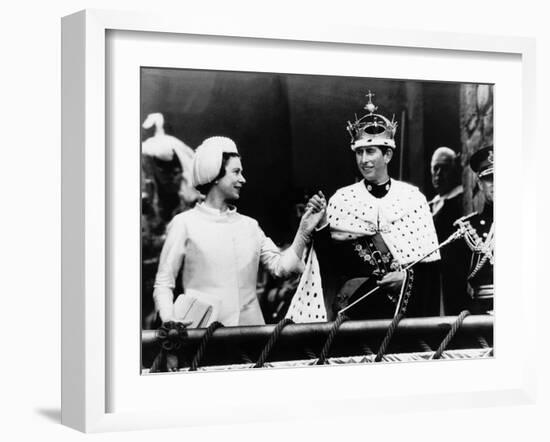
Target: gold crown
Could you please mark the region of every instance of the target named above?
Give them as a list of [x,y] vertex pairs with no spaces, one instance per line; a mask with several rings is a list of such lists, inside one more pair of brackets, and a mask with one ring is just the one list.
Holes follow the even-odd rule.
[[351,149],[355,150],[360,147],[373,146],[386,146],[395,149],[395,144],[394,137],[396,132],[397,126],[393,116],[391,121],[382,115],[374,112],[379,108],[372,102],[373,93],[369,90],[367,95],[368,101],[364,108],[369,112],[359,119],[355,115],[355,122],[347,121],[347,129],[351,136]]

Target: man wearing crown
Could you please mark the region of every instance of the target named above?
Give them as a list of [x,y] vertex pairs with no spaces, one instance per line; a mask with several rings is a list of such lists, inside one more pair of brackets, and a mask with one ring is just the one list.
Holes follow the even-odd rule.
[[466,243],[472,252],[471,261],[468,277],[469,291],[472,298],[470,310],[474,314],[492,313],[494,292],[493,277],[494,248],[493,191],[494,151],[493,146],[489,145],[478,150],[470,158],[470,166],[477,177],[477,182],[484,198],[484,205],[483,210],[463,222],[467,228],[465,239]]
[[377,113],[369,90],[366,108],[368,113],[353,123],[348,122],[347,129],[351,136],[351,148],[355,155],[356,163],[363,179],[355,184],[338,189],[327,204],[321,192],[307,203],[325,211],[325,217],[320,221],[313,238],[313,248],[307,257],[306,268],[286,316],[297,322],[311,322],[334,319],[338,313],[344,313],[352,319],[387,318],[406,310],[413,316],[435,316],[439,312],[436,263],[440,258],[438,251],[432,252],[439,246],[432,217],[425,197],[417,188],[407,183],[390,178],[387,169],[396,148],[394,139],[397,123]]

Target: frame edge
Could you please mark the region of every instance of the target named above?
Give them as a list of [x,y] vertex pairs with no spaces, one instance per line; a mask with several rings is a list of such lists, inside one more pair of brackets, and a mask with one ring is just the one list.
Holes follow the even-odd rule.
[[[124,429],[182,426],[182,422],[174,423],[171,417],[153,419],[147,424],[134,425],[134,416],[105,412],[105,396],[107,385],[105,381],[105,268],[98,274],[97,259],[105,254],[105,148],[99,152],[90,152],[91,147],[102,148],[97,143],[105,134],[104,116],[94,113],[102,103],[105,111],[105,94],[97,97],[98,85],[105,93],[105,30],[109,29],[130,31],[153,26],[149,18],[140,27],[132,14],[130,19],[121,12],[100,10],[85,10],[62,18],[62,198],[62,275],[61,279],[62,293],[62,407],[61,420],[62,424],[84,432],[114,431]],[[446,38],[436,46],[445,50],[472,50],[472,39],[481,38],[485,43],[476,50],[515,53],[523,56],[524,85],[528,78],[535,80],[535,59],[536,49],[534,39],[522,37],[506,37],[504,41],[488,41],[495,36],[485,35],[466,35],[463,41],[450,43],[454,34],[439,32],[428,33],[424,31],[418,40],[410,42],[407,47],[424,47],[428,34]],[[530,378],[519,391],[514,390],[512,396],[520,402],[533,403],[536,387],[535,380]],[[534,146],[534,136],[528,132],[532,125],[524,120],[524,144]],[[157,26],[156,32],[173,32],[172,23],[161,22]],[[536,86],[532,85],[524,99],[524,104],[536,99]],[[248,29],[243,32],[226,32],[221,34],[245,37],[254,31]],[[103,195],[103,205],[95,208],[97,213],[90,214],[98,200],[97,194]],[[372,41],[366,44],[389,46],[393,44]],[[102,56],[101,66],[89,64]],[[277,38],[264,35],[276,32],[271,29],[263,33],[263,38]],[[103,285],[101,294],[89,289]],[[98,360],[93,360],[102,349],[104,355]],[[285,29],[284,34],[293,34],[294,28]],[[102,232],[104,237],[101,244],[96,243]],[[92,223],[103,218],[101,227]],[[102,186],[94,190],[92,186],[102,182]],[[413,31],[405,30],[398,39]],[[190,30],[201,27],[200,21]],[[387,38],[387,32],[376,40]],[[357,30],[344,35],[344,40]],[[330,40],[317,36],[317,41]],[[91,283],[90,278],[98,277],[97,281]],[[203,33],[216,35],[213,31]],[[98,133],[91,136],[92,129]],[[94,371],[99,367],[103,369],[99,372]],[[293,39],[286,36],[281,39]]]
[[84,111],[85,103],[85,13],[81,11],[62,19],[61,40],[62,45],[61,72],[62,91],[61,96],[62,141],[61,152],[61,167],[62,171],[61,190],[61,317],[61,423],[75,429],[83,431],[85,426],[85,380],[86,372],[84,319],[85,296],[84,285],[85,224],[84,195],[85,161],[84,157],[85,117]]

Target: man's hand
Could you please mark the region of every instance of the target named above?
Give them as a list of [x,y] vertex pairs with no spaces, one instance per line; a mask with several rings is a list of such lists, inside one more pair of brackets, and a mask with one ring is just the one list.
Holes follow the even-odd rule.
[[382,279],[377,282],[377,285],[383,290],[391,294],[399,294],[400,291],[405,280],[406,274],[404,271],[395,271],[386,274]]
[[326,218],[326,203],[321,193],[320,196],[316,195],[309,200],[304,213],[301,218],[299,226],[294,240],[291,246],[298,257],[302,257],[306,246],[309,242],[311,238],[311,234],[316,227]]
[[306,205],[305,211],[301,219],[299,228],[301,233],[307,236],[309,236],[316,227],[320,227],[326,224],[326,201],[321,191],[317,194],[311,197]]
[[319,221],[315,227],[322,227],[327,224],[327,214],[326,216],[327,204],[326,199],[321,191],[317,192],[319,193],[313,195],[308,201],[306,205],[306,210],[312,208],[315,213],[320,212],[322,213],[322,215],[319,220]]

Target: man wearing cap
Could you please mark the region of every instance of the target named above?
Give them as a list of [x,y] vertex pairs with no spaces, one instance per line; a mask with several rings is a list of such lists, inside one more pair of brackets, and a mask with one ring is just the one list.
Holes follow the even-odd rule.
[[[430,165],[432,184],[437,194],[429,203],[439,243],[444,241],[457,230],[453,223],[459,218],[463,216],[463,187],[460,183],[460,174],[457,153],[448,147],[437,147],[432,156]],[[469,264],[470,252],[462,240],[450,244],[441,250],[441,262],[440,266],[441,276],[441,306],[440,313],[447,315],[458,315],[469,303],[470,299],[467,293],[467,272]]]
[[484,198],[483,210],[464,221],[456,221],[466,225],[468,232],[465,237],[466,243],[471,250],[471,262],[468,277],[468,281],[472,298],[470,310],[474,314],[493,313],[494,284],[493,286],[494,241],[493,205],[494,195],[493,179],[494,167],[494,150],[491,144],[480,149],[470,157],[470,166],[477,177],[477,182]]
[[183,265],[182,278],[185,300],[192,299],[212,307],[212,313],[208,322],[218,321],[227,326],[265,324],[256,295],[256,281],[260,261],[274,275],[284,277],[303,270],[303,264],[301,258],[310,233],[317,224],[322,214],[310,209],[303,215],[294,240],[290,247],[282,253],[264,233],[256,220],[238,213],[232,203],[239,199],[241,190],[246,181],[237,147],[231,139],[224,137],[212,137],[207,139],[196,149],[192,169],[193,184],[205,195],[205,200],[193,208],[175,216],[168,226],[167,235],[160,257],[153,296],[162,322],[176,320],[173,300],[176,277]]
[[[372,101],[373,94],[368,93],[367,114],[353,123],[349,122],[347,129],[351,136],[351,147],[363,180],[340,189],[331,197],[325,211],[326,202],[321,192],[308,203],[325,212],[325,216],[314,236],[313,248],[287,316],[298,322],[316,321],[315,311],[322,311],[329,321],[340,311],[354,319],[391,317],[406,306],[412,315],[436,315],[439,311],[437,285],[437,267],[431,272],[436,278],[425,278],[425,267],[439,259],[439,252],[430,253],[439,245],[426,199],[415,186],[390,178],[387,168],[395,149],[394,139],[397,123],[375,112],[377,108]],[[410,269],[405,268],[419,260],[423,262]],[[366,292],[371,295],[353,305]]]

